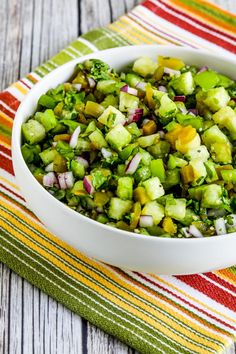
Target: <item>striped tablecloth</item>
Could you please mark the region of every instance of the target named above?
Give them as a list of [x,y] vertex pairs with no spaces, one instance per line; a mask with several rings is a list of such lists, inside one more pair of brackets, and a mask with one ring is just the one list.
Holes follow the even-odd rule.
[[129,13],[107,27],[92,31],[82,36],[50,60],[22,79],[15,83],[0,94],[0,225],[1,229],[0,242],[0,260],[6,264],[17,273],[89,321],[143,353],[161,353],[165,354],[184,353],[221,353],[233,342],[236,334],[236,267],[211,273],[188,276],[156,276],[127,271],[100,263],[88,258],[70,247],[48,232],[27,207],[15,182],[11,159],[11,131],[16,111],[20,103],[31,87],[50,71],[67,61],[85,54],[112,47],[137,44],[170,43],[177,45],[185,45],[231,56],[236,55],[236,17],[226,11],[220,9],[204,0],[149,0],[136,7]]

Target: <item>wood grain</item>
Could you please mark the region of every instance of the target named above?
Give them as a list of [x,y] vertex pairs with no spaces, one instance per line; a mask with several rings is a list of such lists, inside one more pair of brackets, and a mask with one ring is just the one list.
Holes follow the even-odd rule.
[[[33,69],[42,62],[54,55],[80,34],[94,28],[108,24],[140,2],[139,0],[0,0],[0,89],[4,88]],[[107,334],[88,323],[15,274],[4,265],[0,263],[0,354],[82,354],[130,354],[134,351]],[[236,1],[224,0],[214,0],[215,3],[236,13]],[[234,354],[234,349],[230,348],[227,354]]]

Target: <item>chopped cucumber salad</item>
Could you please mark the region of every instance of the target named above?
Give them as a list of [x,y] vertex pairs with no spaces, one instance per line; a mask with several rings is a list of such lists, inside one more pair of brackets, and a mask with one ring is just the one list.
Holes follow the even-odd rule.
[[50,194],[74,210],[103,224],[140,234],[163,237],[186,238],[197,238],[236,232],[236,82],[225,76],[207,67],[199,68],[187,65],[181,59],[159,56],[157,62],[148,57],[140,57],[120,74],[98,59],[91,59],[77,65],[73,77],[67,82],[49,90],[39,98],[37,110],[22,126],[22,154],[31,172]]

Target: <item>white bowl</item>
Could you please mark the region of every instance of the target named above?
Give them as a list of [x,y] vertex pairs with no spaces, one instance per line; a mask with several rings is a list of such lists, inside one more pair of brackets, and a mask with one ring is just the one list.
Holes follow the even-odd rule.
[[149,46],[134,46],[111,49],[91,54],[74,60],[60,67],[49,74],[44,78],[30,91],[19,108],[15,118],[12,138],[14,171],[19,185],[29,207],[47,227],[53,233],[76,249],[90,256],[107,263],[132,270],[161,274],[189,274],[209,271],[227,267],[236,264],[236,233],[199,239],[179,239],[163,238],[141,235],[116,229],[99,223],[76,212],[60,202],[46,191],[37,181],[30,172],[21,154],[21,126],[35,110],[38,98],[49,89],[67,80],[71,77],[76,64],[90,58],[97,58],[103,60],[113,67],[119,70],[139,57],[145,55],[156,59],[158,55],[170,56],[182,58],[187,64],[194,64],[200,67],[206,65],[224,74],[236,79],[235,68],[236,61],[211,54],[204,51],[180,47],[151,45]]

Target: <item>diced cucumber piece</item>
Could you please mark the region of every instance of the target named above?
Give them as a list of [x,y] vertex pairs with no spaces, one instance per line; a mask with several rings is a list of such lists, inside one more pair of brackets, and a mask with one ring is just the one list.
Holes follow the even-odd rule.
[[45,138],[46,134],[46,132],[44,126],[37,121],[32,119],[31,119],[27,121],[28,122],[22,124],[22,130],[23,136],[27,143],[31,144],[29,145],[35,144],[41,141]]
[[177,94],[182,95],[190,95],[193,93],[195,86],[193,76],[191,72],[189,71],[187,71],[179,76],[178,78],[175,78],[171,80],[170,85],[173,87]]
[[133,73],[127,73],[125,76],[125,82],[130,86],[135,88],[138,83],[144,80],[143,79],[143,78],[138,75],[137,75]]
[[166,178],[164,184],[165,189],[169,189],[176,185],[178,185],[180,182],[180,172],[178,168],[176,168],[172,170],[167,170],[166,173]]
[[146,192],[148,196],[151,200],[154,200],[164,195],[165,193],[164,189],[158,177],[153,177],[143,182],[143,184],[146,190]]
[[202,199],[203,194],[204,190],[208,187],[205,185],[202,186],[191,188],[188,189],[188,192],[191,198],[196,200],[199,201]]
[[157,65],[151,58],[144,56],[136,60],[133,65],[133,71],[143,77],[145,77],[153,74],[157,67]]
[[84,165],[83,165],[77,161],[76,160],[72,160],[70,164],[71,170],[74,176],[81,179],[84,177],[85,173],[85,169]]
[[202,161],[202,162],[206,162],[210,156],[210,155],[205,145],[202,145],[196,148],[190,149],[186,155],[186,156],[189,160],[198,159]]
[[106,140],[112,148],[113,148],[118,151],[121,151],[123,147],[124,147],[130,143],[132,138],[131,134],[120,124],[118,124],[108,132],[106,136]]
[[190,125],[196,129],[196,130],[201,131],[203,128],[203,118],[199,116],[194,116],[190,114],[187,114],[177,113],[176,118],[179,123],[184,126]]
[[100,103],[104,108],[109,108],[107,107],[112,106],[116,108],[118,107],[118,97],[111,94],[109,95],[108,95],[103,99],[105,100]]
[[191,225],[193,221],[196,221],[200,219],[200,217],[194,213],[194,211],[188,208],[186,208],[186,210],[185,217],[183,219],[179,220],[183,225],[187,226]]
[[169,157],[167,165],[168,169],[172,170],[176,168],[177,167],[181,168],[182,167],[186,166],[188,163],[187,161],[174,155],[170,154]]
[[145,205],[142,210],[141,214],[144,215],[149,215],[153,217],[153,221],[154,225],[158,225],[163,218],[164,216],[164,207],[160,204],[155,201],[151,201],[146,204]]
[[139,137],[141,135],[141,131],[140,130],[135,122],[133,122],[129,124],[125,127],[129,132],[131,134],[135,137]]
[[35,115],[35,119],[39,122],[44,126],[46,132],[50,131],[51,130],[56,127],[58,121],[57,120],[53,110],[52,109],[48,109],[44,111],[46,112],[37,112]]
[[128,200],[123,200],[119,198],[114,198],[111,198],[109,206],[108,215],[111,218],[117,220],[121,220],[125,214],[129,213],[131,209],[133,204],[132,201]]
[[162,124],[168,124],[173,117],[175,116],[178,111],[178,109],[175,103],[169,98],[167,94],[164,94],[160,99],[160,104],[158,104],[158,106],[155,110],[155,112],[159,117]]
[[118,83],[117,81],[113,80],[101,80],[97,82],[97,84],[96,89],[100,92],[101,92],[106,95],[108,94],[112,94],[119,91],[120,87],[124,86],[124,83]]
[[232,161],[232,157],[231,150],[232,152],[231,146],[225,143],[215,143],[211,145],[211,155],[212,159],[216,162],[225,164],[233,162]]
[[151,162],[152,158],[151,154],[145,150],[141,148],[139,148],[139,152],[141,155],[141,163],[146,166],[149,166]]
[[56,106],[56,102],[55,99],[50,96],[46,94],[45,94],[41,96],[40,97],[38,101],[38,104],[44,107],[52,109]]
[[215,168],[215,164],[211,161],[209,160],[205,162],[205,165],[207,173],[206,182],[209,183],[213,182],[219,179],[218,176],[217,172]]
[[57,154],[57,150],[55,149],[49,148],[45,150],[44,150],[40,153],[39,154],[40,157],[43,162],[44,165],[46,166],[52,162],[53,162],[53,161]]
[[130,177],[122,177],[118,179],[117,193],[116,191],[118,197],[122,199],[127,199],[132,200],[133,192],[133,179]]
[[182,198],[173,198],[169,197],[171,198],[167,198],[165,208],[165,215],[177,220],[181,220],[185,218],[186,212],[186,199]]
[[207,175],[207,172],[203,161],[199,159],[194,159],[189,162],[190,167],[191,166],[192,166],[194,177],[194,181],[197,182],[199,181],[199,183],[203,181]]
[[159,141],[160,137],[161,136],[157,133],[155,134],[144,136],[142,136],[137,139],[137,141],[140,147],[145,148],[153,145]]
[[227,128],[231,136],[231,138],[236,138],[236,113],[231,107],[227,106],[222,108],[214,114],[213,114],[212,118],[217,125],[218,123],[220,127],[224,127]]
[[164,158],[168,155],[170,148],[170,144],[166,141],[162,140],[160,141],[154,145],[151,146],[147,148],[148,152],[156,158]]
[[109,107],[105,109],[103,113],[99,116],[98,121],[103,124],[111,128],[118,124],[122,124],[123,125],[125,123],[126,119],[125,117],[119,110],[112,106],[109,106]]
[[88,125],[84,133],[86,135],[88,135],[96,130],[96,125],[95,121],[91,121]]
[[203,191],[201,202],[201,206],[205,208],[217,208],[222,205],[222,189],[220,185],[215,184],[211,184],[211,185],[206,186]]
[[38,161],[38,156],[41,151],[41,149],[40,145],[34,145],[32,146],[26,143],[21,147],[21,151],[24,159],[28,164],[34,162]]
[[126,92],[120,91],[119,100],[119,110],[122,112],[126,112],[131,109],[135,109],[138,108],[139,102],[139,98],[136,96],[130,94]]
[[101,150],[102,148],[107,146],[107,143],[103,136],[102,132],[97,128],[94,132],[89,135],[89,138],[91,142],[93,147],[96,149]]
[[87,115],[89,115],[97,118],[98,117],[101,115],[104,110],[104,107],[101,105],[95,102],[91,101],[87,101],[85,107],[84,113]]
[[224,143],[229,144],[229,141],[226,135],[219,129],[217,125],[213,125],[213,126],[204,131],[204,132],[202,135],[202,139],[207,148],[210,148],[212,144],[216,142],[219,143]]
[[124,161],[126,161],[133,152],[138,146],[138,144],[136,143],[132,143],[134,144],[130,144],[121,151],[119,153],[120,158]]
[[150,166],[151,172],[153,177],[158,177],[161,183],[165,181],[165,169],[164,164],[162,159],[156,159],[151,161]]
[[200,86],[204,91],[206,91],[213,88],[217,85],[220,80],[219,75],[215,72],[211,70],[208,70],[204,71],[195,75],[194,80],[196,85]]
[[150,178],[151,176],[151,171],[149,167],[147,166],[143,166],[139,167],[136,171],[134,175],[135,180],[138,182],[144,181]]
[[230,97],[225,89],[226,88],[220,87],[216,88],[214,88],[207,91],[206,97],[203,101],[206,106],[212,111],[210,112],[215,112],[222,108],[223,107],[227,106],[228,102],[230,101]]
[[232,169],[234,170],[223,170],[221,171],[221,175],[223,179],[226,183],[236,183],[236,169]]

